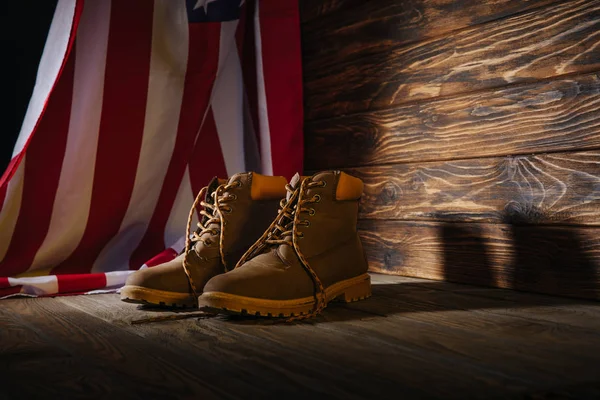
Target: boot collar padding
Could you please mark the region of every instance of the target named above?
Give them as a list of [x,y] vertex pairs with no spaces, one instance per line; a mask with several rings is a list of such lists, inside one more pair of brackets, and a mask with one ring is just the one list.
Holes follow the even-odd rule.
[[336,192],[336,200],[356,200],[360,198],[363,192],[364,185],[362,181],[358,178],[354,177],[343,172],[341,172],[339,176]]
[[278,176],[267,176],[256,173],[252,173],[251,196],[252,200],[274,200],[284,198],[286,195],[286,191],[285,187],[287,183],[286,177]]

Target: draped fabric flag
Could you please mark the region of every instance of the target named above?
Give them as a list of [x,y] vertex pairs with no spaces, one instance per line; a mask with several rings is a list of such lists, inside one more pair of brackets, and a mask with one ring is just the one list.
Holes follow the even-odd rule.
[[182,250],[187,216],[195,196],[213,176],[226,177],[245,170],[289,177],[302,169],[303,150],[300,30],[297,0],[59,0],[38,70],[36,83],[11,162],[0,181],[0,298],[16,294],[50,295],[120,288],[131,271],[172,259]]

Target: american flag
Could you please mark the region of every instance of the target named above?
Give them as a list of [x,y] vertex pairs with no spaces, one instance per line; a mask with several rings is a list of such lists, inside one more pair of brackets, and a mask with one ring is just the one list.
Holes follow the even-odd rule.
[[298,0],[81,0],[59,0],[39,67],[35,88],[10,163],[0,181],[0,298],[16,294],[45,295],[110,290],[120,287],[130,272],[168,260],[182,249],[186,217],[195,196],[213,176],[226,177],[245,170],[289,177],[302,170],[303,146],[302,83]]

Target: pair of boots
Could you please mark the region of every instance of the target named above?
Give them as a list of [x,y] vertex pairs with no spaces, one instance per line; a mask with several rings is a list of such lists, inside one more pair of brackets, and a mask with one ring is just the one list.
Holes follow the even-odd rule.
[[[133,273],[121,291],[121,299],[130,302],[179,307],[198,307],[204,310],[270,317],[305,318],[319,313],[333,299],[349,302],[370,297],[371,288],[366,259],[357,231],[358,201],[362,194],[363,184],[361,180],[339,171],[326,171],[308,177],[294,176],[289,185],[283,177],[264,176],[256,173],[237,174],[225,181],[214,178],[210,184],[200,192],[192,207],[188,221],[186,246],[183,252],[172,261]],[[190,236],[191,219],[199,202],[203,208],[197,230]]]

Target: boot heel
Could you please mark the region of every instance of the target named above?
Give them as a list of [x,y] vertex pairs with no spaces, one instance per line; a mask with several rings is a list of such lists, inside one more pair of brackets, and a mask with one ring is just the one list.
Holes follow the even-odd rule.
[[367,277],[366,279],[347,288],[346,288],[342,294],[338,296],[337,300],[347,303],[365,299],[371,296],[371,286],[370,277]]

